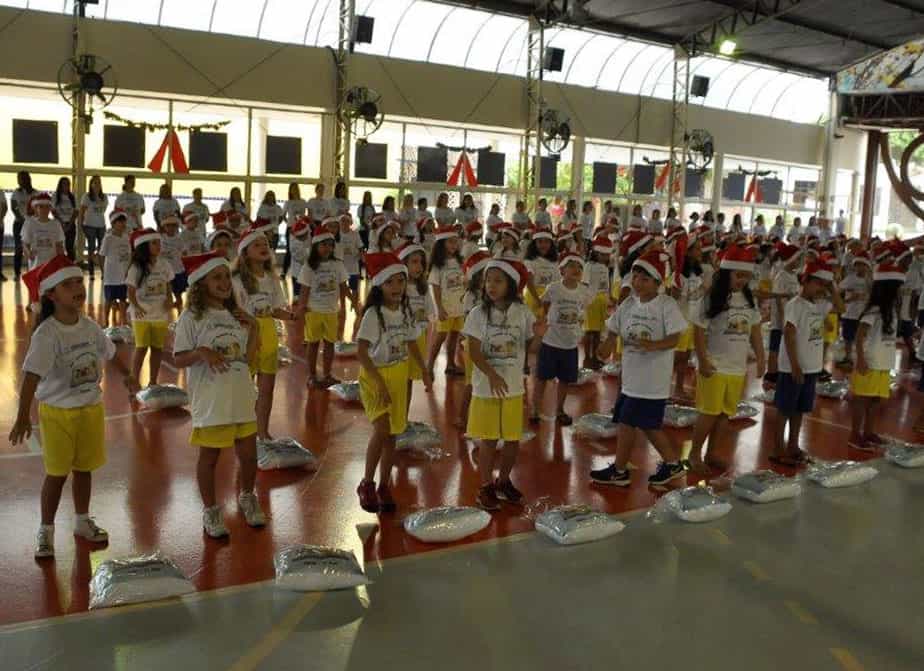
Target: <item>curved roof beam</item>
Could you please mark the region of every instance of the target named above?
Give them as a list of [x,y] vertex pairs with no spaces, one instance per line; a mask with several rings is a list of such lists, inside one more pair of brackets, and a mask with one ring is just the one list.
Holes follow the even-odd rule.
[[[431,56],[435,42],[447,19],[457,11],[458,7],[452,7],[449,11],[445,13],[443,17],[433,33],[430,45],[427,52],[426,62],[431,62]],[[474,42],[474,37],[471,41]]]
[[[328,0],[323,11],[319,20],[314,44],[319,47],[320,43],[320,36],[323,25],[323,22],[330,7],[330,6],[334,0]],[[339,0],[338,3],[339,6]]]
[[[218,0],[213,0],[212,9],[210,14],[209,25],[209,32],[213,32],[213,26]],[[107,6],[107,12],[108,10],[108,4]]]
[[599,88],[600,81],[603,73],[611,60],[616,53],[628,43],[628,40],[617,38],[620,39],[620,43],[616,46],[610,54],[604,61],[600,68],[597,78],[594,85],[594,88]]
[[740,87],[743,82],[756,73],[760,72],[761,68],[753,67],[751,71],[741,77],[739,80],[732,88],[727,99],[724,109],[729,109],[730,104],[735,94]]
[[264,0],[263,8],[261,10],[257,28],[257,32],[256,34],[257,38],[260,38],[263,23],[266,12],[267,6],[270,0]]
[[511,34],[511,39],[504,45],[498,58],[497,65],[494,72],[499,74],[501,65],[504,61],[504,56],[507,52],[509,46],[515,43],[514,36],[520,31],[525,29],[528,33],[528,23],[524,22]]
[[633,63],[637,60],[640,55],[649,49],[655,47],[655,45],[645,45],[640,49],[639,49],[626,66],[621,76],[616,89],[618,92],[622,92],[622,84],[626,75],[629,71]]
[[303,45],[308,46],[308,36],[312,20],[314,13],[318,6],[319,0],[314,0],[312,7],[307,19],[303,41]]
[[568,69],[564,76],[564,81],[565,83],[569,82],[570,78],[570,74],[572,69],[577,61],[578,58],[581,53],[588,44],[595,39],[601,36],[596,34],[591,34],[591,36],[576,50]]
[[[786,76],[790,73],[780,72],[763,86],[765,91],[768,87],[781,78]],[[753,110],[757,102],[760,98],[760,96],[754,96],[754,97],[748,109],[748,114],[754,114]]]
[[468,63],[471,52],[474,45],[476,41],[477,37],[482,31],[487,24],[495,15],[488,13],[486,18],[478,27],[475,33],[475,37],[470,42],[463,61],[463,67],[468,67]]
[[[665,70],[672,65],[674,61],[673,55],[670,51],[667,55],[667,62],[658,74],[658,75],[650,89],[649,97],[654,97],[654,90],[663,75]],[[654,68],[658,63],[660,59],[656,59],[649,68],[642,80],[639,92],[642,95],[645,82],[648,78]]]
[[390,56],[395,43],[395,40],[400,31],[401,26],[411,8],[416,4],[416,0],[412,0],[405,8],[398,20],[392,35],[386,55]]
[[793,87],[799,85],[803,83],[801,79],[795,79],[790,85],[785,88],[777,98],[768,115],[769,116],[775,118],[781,118],[776,116],[776,110],[779,103]]

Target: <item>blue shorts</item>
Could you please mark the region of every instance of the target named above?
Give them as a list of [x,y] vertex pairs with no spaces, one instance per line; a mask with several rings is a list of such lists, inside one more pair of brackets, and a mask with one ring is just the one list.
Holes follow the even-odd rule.
[[802,385],[796,383],[791,373],[782,372],[778,373],[774,400],[776,408],[784,415],[790,415],[811,412],[814,406],[818,373],[804,374]]
[[859,320],[843,318],[841,320],[843,338],[846,342],[851,343],[855,341],[858,328]]
[[618,398],[613,413],[613,422],[643,430],[654,430],[662,428],[667,399],[648,399],[631,397],[621,393]]
[[121,301],[127,301],[127,287],[124,283],[118,285],[104,285],[104,297],[106,302]]
[[914,331],[914,323],[910,320],[900,320],[897,333],[897,337],[902,338],[912,338]]
[[300,289],[300,285],[297,280],[293,277],[292,280],[293,294],[292,292],[293,297],[298,297],[299,295]]
[[782,330],[778,329],[774,329],[770,331],[769,347],[769,351],[772,352],[779,353],[782,339]]
[[557,378],[561,383],[572,384],[578,380],[578,348],[568,349],[562,349],[542,343],[538,355],[537,375],[539,380],[545,381]]
[[185,272],[176,274],[171,282],[172,293],[177,297],[183,294],[188,287],[187,275]]
[[361,276],[358,274],[349,275],[348,281],[348,285],[355,296],[358,291]]
[[918,313],[917,319],[917,323],[919,327],[924,328],[924,310],[920,310]]

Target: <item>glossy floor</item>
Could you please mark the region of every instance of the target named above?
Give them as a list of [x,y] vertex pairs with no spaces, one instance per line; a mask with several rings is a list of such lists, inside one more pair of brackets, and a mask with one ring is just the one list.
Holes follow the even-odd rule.
[[[206,540],[201,532],[201,507],[195,481],[196,451],[188,445],[190,422],[187,412],[134,413],[115,372],[104,382],[109,463],[95,475],[92,513],[111,535],[109,546],[94,549],[70,536],[72,509],[67,488],[58,519],[56,560],[36,562],[32,557],[42,471],[39,441],[14,448],[5,443],[0,450],[0,522],[5,536],[0,548],[1,625],[84,611],[87,605],[89,576],[103,559],[159,550],[177,562],[202,592],[271,578],[273,552],[289,544],[301,542],[328,544],[354,550],[368,562],[434,550],[403,533],[402,515],[418,507],[474,502],[478,479],[469,443],[452,425],[459,414],[462,380],[443,376],[440,361],[435,389],[430,395],[415,387],[410,418],[431,423],[444,434],[444,456],[434,462],[402,455],[394,480],[400,512],[379,519],[360,510],[354,491],[361,476],[369,426],[359,406],[343,403],[327,392],[305,391],[306,370],[299,335],[294,328],[287,337],[296,359],[278,375],[271,430],[276,436],[295,436],[319,455],[321,467],[314,473],[295,471],[260,473],[257,492],[271,522],[264,530],[250,530],[239,516],[234,501],[235,463],[228,453],[219,469],[220,490],[232,536],[229,542]],[[639,446],[631,459],[638,468],[631,487],[623,490],[592,487],[586,475],[591,468],[605,463],[613,441],[583,439],[549,421],[541,423],[536,438],[524,444],[514,478],[533,506],[566,502],[585,503],[617,513],[649,507],[659,495],[645,482],[657,459],[650,448]],[[2,286],[0,318],[0,374],[10,376],[0,390],[0,433],[7,435],[15,415],[21,363],[29,338],[21,287],[8,283]],[[848,453],[849,411],[846,402],[822,399],[804,428],[803,443],[807,450],[824,457],[865,458],[864,454]],[[737,474],[764,465],[775,413],[768,407],[752,422],[735,423],[723,438],[725,451],[734,454],[731,471]],[[910,379],[901,379],[901,387],[881,412],[882,432],[911,438],[912,417],[921,403]],[[616,379],[602,378],[575,389],[566,406],[571,415],[610,410],[619,388]],[[505,508],[485,531],[465,541],[471,543],[531,530],[532,524],[523,510]],[[355,360],[336,360],[334,374],[344,379],[356,377]],[[179,381],[168,359],[160,381]],[[689,440],[689,429],[669,432],[677,442]],[[90,290],[94,303],[99,300],[97,285]],[[549,396],[546,414],[552,415]]]

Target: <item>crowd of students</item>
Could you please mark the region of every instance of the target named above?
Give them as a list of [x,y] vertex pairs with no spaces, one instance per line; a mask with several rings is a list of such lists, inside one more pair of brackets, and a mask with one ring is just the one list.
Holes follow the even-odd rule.
[[[122,195],[108,216],[110,226],[92,259],[103,267],[104,323],[130,323],[135,341],[131,365],[117,364],[128,388],[136,392],[144,363],[150,353],[148,383],[155,385],[174,313],[173,364],[186,371],[192,421],[191,444],[199,449],[197,475],[206,534],[217,538],[228,534],[215,493],[215,470],[222,451],[232,447],[240,466],[239,508],[249,525],[266,523],[255,490],[257,442],[272,440],[270,422],[279,346],[275,320],[294,322],[305,337],[308,387],[323,389],[339,382],[330,373],[336,342],[356,339],[360,398],[371,429],[358,499],[366,512],[392,512],[398,507],[390,488],[396,439],[405,430],[415,381],[430,391],[441,352],[445,351],[445,374],[464,383],[460,429],[479,444],[477,505],[489,511],[524,501],[512,478],[525,426],[542,422],[547,387],[555,386],[554,423],[568,427],[567,397],[582,368],[599,369],[612,359],[620,363],[619,392],[612,419],[619,425],[613,462],[588,474],[595,484],[627,486],[632,479],[627,465],[633,447],[647,439],[663,459],[647,482],[663,486],[693,470],[705,475],[729,465],[716,444],[743,395],[749,366],[775,393],[777,420],[770,460],[794,468],[809,459],[799,446],[802,417],[814,407],[816,384],[827,379],[825,352],[841,330],[847,353],[838,365],[851,366],[852,450],[876,450],[882,442],[876,427],[878,403],[888,398],[897,345],[906,347],[913,362],[924,280],[924,249],[895,240],[851,240],[814,221],[795,235],[755,220],[749,232],[708,212],[684,228],[673,209],[645,220],[639,207],[625,223],[611,213],[595,226],[592,204],[553,223],[543,199],[530,214],[522,201],[507,222],[496,205],[482,223],[470,195],[453,211],[443,193],[430,213],[425,200],[407,196],[397,212],[392,201],[377,213],[364,201],[353,221],[343,186],[328,201],[320,184],[313,199],[303,202],[295,184],[281,206],[269,192],[253,221],[236,188],[215,215],[201,203],[201,194],[181,209],[166,185],[153,209],[157,228],[142,228],[143,200]],[[100,380],[104,360],[119,360],[100,326],[86,317],[83,271],[68,258],[66,236],[52,216],[58,206],[50,194],[33,193],[22,238],[30,269],[24,276],[37,314],[24,370],[19,413],[10,437],[15,444],[31,433],[30,405],[37,398],[46,470],[36,556],[53,556],[54,517],[65,480],[73,472],[77,535],[99,542],[108,536],[89,516],[90,473],[105,462]],[[665,407],[672,400],[694,402],[699,413],[688,461],[664,428]],[[277,269],[274,244],[280,222],[286,222],[287,255]],[[353,334],[345,336],[347,303],[357,314]],[[696,360],[695,394],[685,385],[693,354]],[[280,272],[292,282],[291,301],[280,282]],[[763,324],[769,319],[769,354],[764,351]],[[99,203],[98,182],[88,192],[90,203]]]

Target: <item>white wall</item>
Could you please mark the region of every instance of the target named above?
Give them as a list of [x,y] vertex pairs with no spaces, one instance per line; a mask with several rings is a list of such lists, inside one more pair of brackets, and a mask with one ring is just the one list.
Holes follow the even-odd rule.
[[[258,101],[331,109],[334,104],[334,71],[330,50],[261,41],[253,39],[118,22],[86,20],[83,49],[103,56],[113,63],[123,89],[209,97],[215,100]],[[382,93],[387,114],[522,129],[525,105],[522,79],[472,70],[357,54],[352,61],[351,83],[368,85]],[[669,145],[670,102],[566,85],[546,84],[544,94],[549,103],[570,115],[575,134],[596,138],[660,145]],[[690,127],[710,129],[721,152],[770,160],[820,165],[824,131],[820,127],[697,106],[690,107]],[[0,36],[0,78],[55,82],[60,64],[70,55],[70,16],[28,10],[15,19],[19,10],[0,7],[0,26],[15,20]],[[853,161],[849,151],[843,160]]]

